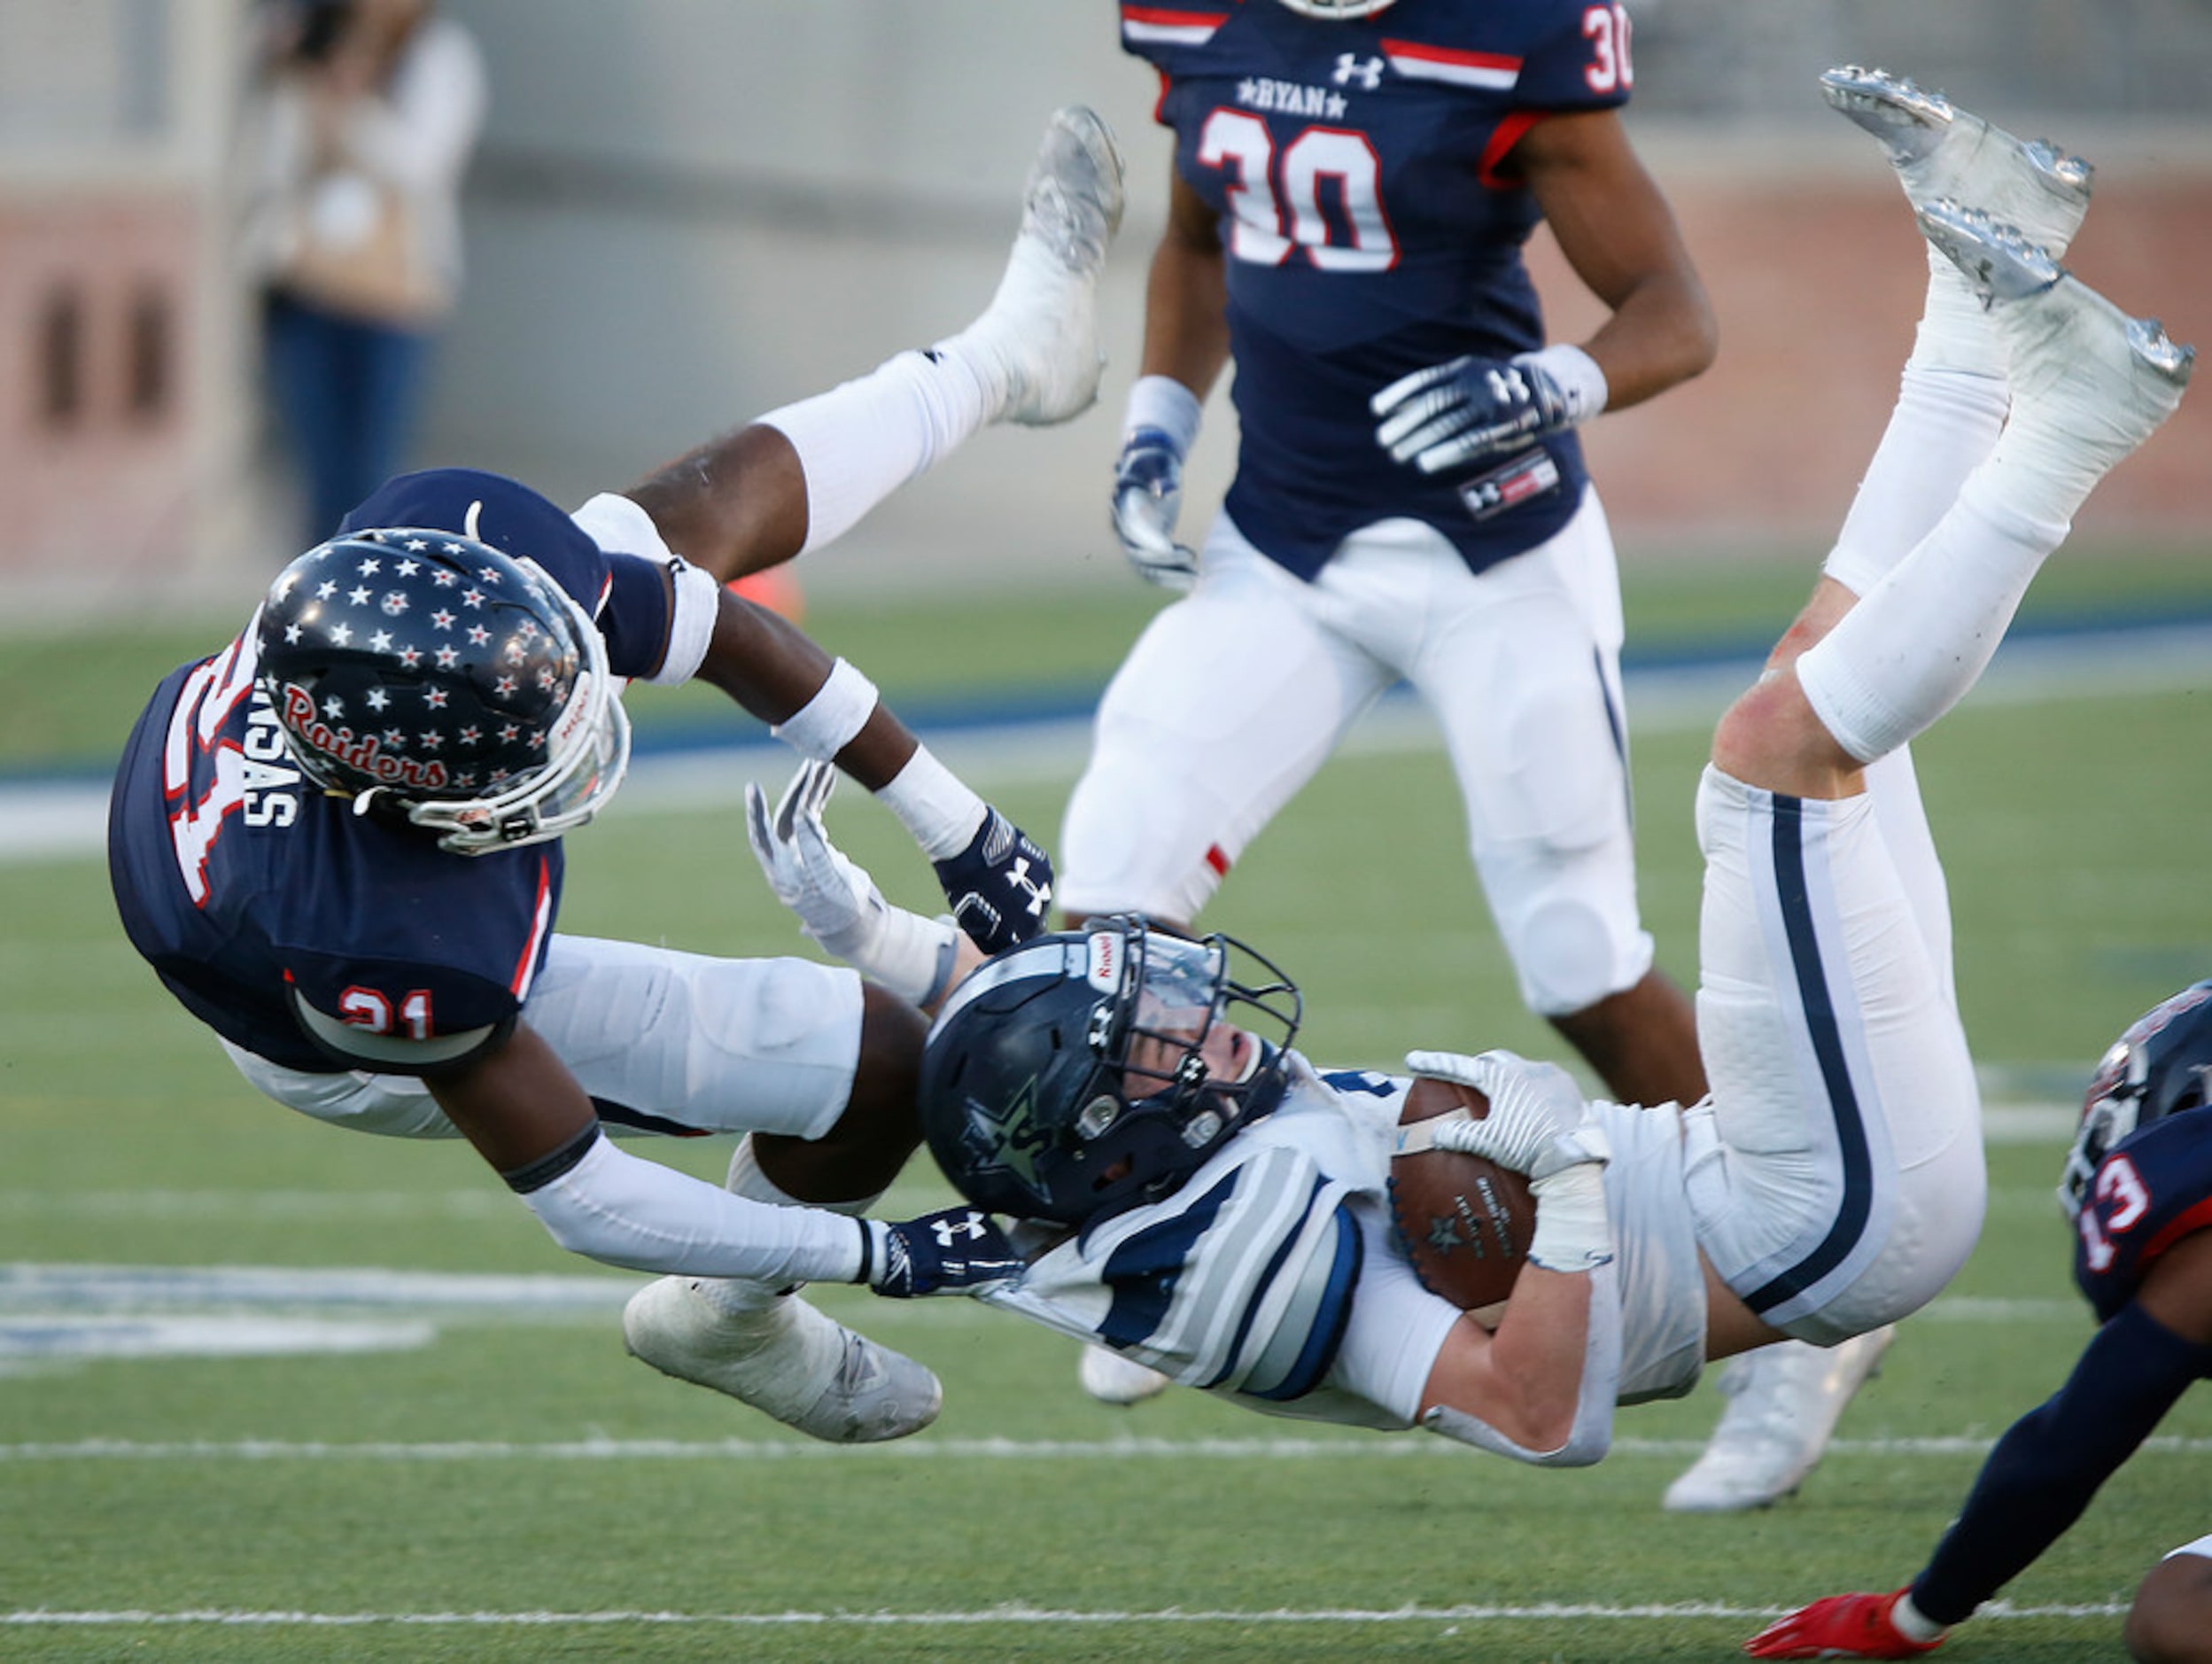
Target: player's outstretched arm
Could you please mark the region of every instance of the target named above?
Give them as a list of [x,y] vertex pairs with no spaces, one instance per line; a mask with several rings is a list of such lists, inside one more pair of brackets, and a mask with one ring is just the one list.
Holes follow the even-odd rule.
[[988,1288],[1019,1274],[1021,1263],[989,1217],[963,1209],[889,1225],[806,1207],[773,1205],[743,1197],[656,1162],[626,1155],[604,1136],[590,1100],[547,1042],[523,1023],[504,1038],[457,1066],[427,1077],[433,1095],[457,1127],[566,1249],[625,1269],[785,1284],[800,1281],[854,1281],[897,1298]]
[[2137,1297],[2096,1331],[2060,1392],[2018,1420],[2000,1438],[1929,1564],[1901,1596],[1912,1602],[1900,1619],[1898,1596],[1832,1597],[1793,1613],[1745,1643],[1751,1657],[1911,1657],[1933,1645],[1905,1631],[1961,1622],[2070,1528],[2106,1480],[2130,1458],[2191,1384],[2212,1371],[2212,1232],[2200,1232],[2174,1246],[2153,1267]]
[[907,828],[932,862],[958,924],[985,953],[996,953],[1043,929],[1054,882],[1052,863],[1040,846],[951,773],[901,722],[865,675],[842,658],[834,660],[800,630],[772,611],[724,591],[710,647],[698,673],[764,721],[803,757],[835,766],[874,793]]
[[837,776],[834,768],[811,760],[802,766],[772,812],[757,784],[747,783],[748,840],[777,898],[796,914],[805,933],[834,956],[925,1011],[933,1012],[952,988],[982,960],[980,949],[947,920],[924,918],[886,901],[871,876],[829,841],[821,816]]

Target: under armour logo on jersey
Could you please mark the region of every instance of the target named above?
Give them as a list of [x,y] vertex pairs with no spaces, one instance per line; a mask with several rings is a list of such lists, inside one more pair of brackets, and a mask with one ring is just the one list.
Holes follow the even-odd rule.
[[972,1209],[960,1218],[938,1217],[930,1223],[938,1247],[950,1249],[958,1240],[978,1240],[987,1234],[984,1215]]
[[1356,80],[1363,89],[1371,91],[1378,89],[1385,62],[1379,56],[1362,59],[1350,51],[1339,54],[1332,79],[1339,85],[1348,85]]

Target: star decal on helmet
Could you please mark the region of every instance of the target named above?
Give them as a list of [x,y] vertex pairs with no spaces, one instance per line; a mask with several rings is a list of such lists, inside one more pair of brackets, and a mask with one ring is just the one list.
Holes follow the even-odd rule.
[[972,1171],[1004,1171],[1040,1198],[1045,1194],[1036,1166],[1036,1156],[1047,1141],[1034,1120],[1037,1082],[1032,1077],[1010,1098],[1002,1112],[996,1114],[980,1101],[969,1099],[967,1121],[962,1137],[970,1156]]

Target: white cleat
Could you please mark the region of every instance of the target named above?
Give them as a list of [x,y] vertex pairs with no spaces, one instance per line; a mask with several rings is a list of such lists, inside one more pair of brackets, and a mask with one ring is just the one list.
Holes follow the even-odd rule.
[[2022,141],[1944,97],[1881,69],[1846,66],[1826,70],[1820,81],[1828,104],[1882,142],[1908,198],[1918,209],[1941,198],[1954,198],[2019,227],[2056,255],[2063,255],[2086,212],[2093,181],[2093,167],[2080,158],[2062,152],[2048,140]]
[[1123,165],[1109,127],[1094,111],[1071,105],[1053,114],[1026,182],[1021,223],[1002,282],[984,314],[959,338],[978,348],[997,371],[1005,393],[996,419],[1044,426],[1070,419],[1096,402],[1105,360],[1098,331],[1096,288],[1123,213]]
[[1669,1512],[1725,1512],[1763,1508],[1794,1492],[1816,1466],[1844,1407],[1866,1380],[1874,1374],[1896,1333],[1890,1325],[1825,1349],[1790,1340],[1773,1343],[1729,1361],[1718,1382],[1731,1400],[1700,1459],[1669,1486],[1663,1505]]
[[1129,1406],[1158,1396],[1172,1384],[1168,1376],[1105,1346],[1090,1343],[1084,1347],[1079,1365],[1079,1379],[1084,1391],[1095,1400],[1111,1405]]
[[2133,318],[2068,273],[2020,230],[1955,202],[1940,201],[1922,206],[1918,216],[1926,238],[1954,263],[1985,304],[2006,349],[2014,393],[2013,412],[2001,447],[2033,447],[2041,465],[2081,476],[2080,494],[2147,439],[2177,407],[2191,376],[2195,350],[2172,343],[2156,320]]
[[701,1291],[698,1279],[671,1276],[650,1282],[630,1299],[624,1312],[625,1340],[632,1354],[665,1374],[726,1393],[817,1439],[842,1443],[881,1442],[910,1435],[934,1422],[942,1404],[941,1384],[928,1369],[846,1328],[796,1296],[781,1296],[764,1310],[726,1315]]

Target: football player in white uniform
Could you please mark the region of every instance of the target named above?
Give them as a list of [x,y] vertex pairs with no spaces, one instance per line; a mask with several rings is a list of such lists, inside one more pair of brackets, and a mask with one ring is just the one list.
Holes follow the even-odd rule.
[[[985,1210],[1013,1214],[1028,1271],[983,1296],[1256,1407],[1385,1427],[1419,1425],[1533,1462],[1588,1463],[1608,1448],[1613,1402],[1686,1390],[1702,1364],[1791,1337],[1828,1348],[1900,1319],[1946,1285],[1977,1240],[1985,1186],[1975,1074],[1947,981],[1948,918],[1912,774],[1879,766],[1956,704],[1986,666],[2031,579],[2095,485],[2177,407],[2194,356],[2076,281],[2016,229],[1945,198],[1917,206],[1922,231],[1968,284],[1922,333],[1994,381],[1995,406],[1905,396],[1838,552],[1759,679],[1720,719],[1696,805],[1706,872],[1696,1014],[1711,1095],[1689,1109],[1586,1104],[1560,1073],[1503,1054],[1413,1054],[1408,1069],[1479,1086],[1494,1108],[1448,1134],[1457,1147],[1530,1175],[1538,1207],[1527,1264],[1494,1331],[1422,1287],[1390,1229],[1385,1182],[1401,1080],[1317,1072],[1290,1048],[1299,1006],[1284,977],[1240,976],[1231,942],[1190,943],[1128,925],[1031,941],[984,964],[942,1001],[924,1060],[921,1111],[934,1154],[972,1201],[978,1241],[997,1232]],[[906,945],[951,932],[896,909],[828,844],[819,816],[826,777],[806,773],[773,816],[754,793],[749,832],[772,885],[820,942],[868,973],[923,960]],[[1946,506],[1907,537],[1895,536],[1934,483]]]

